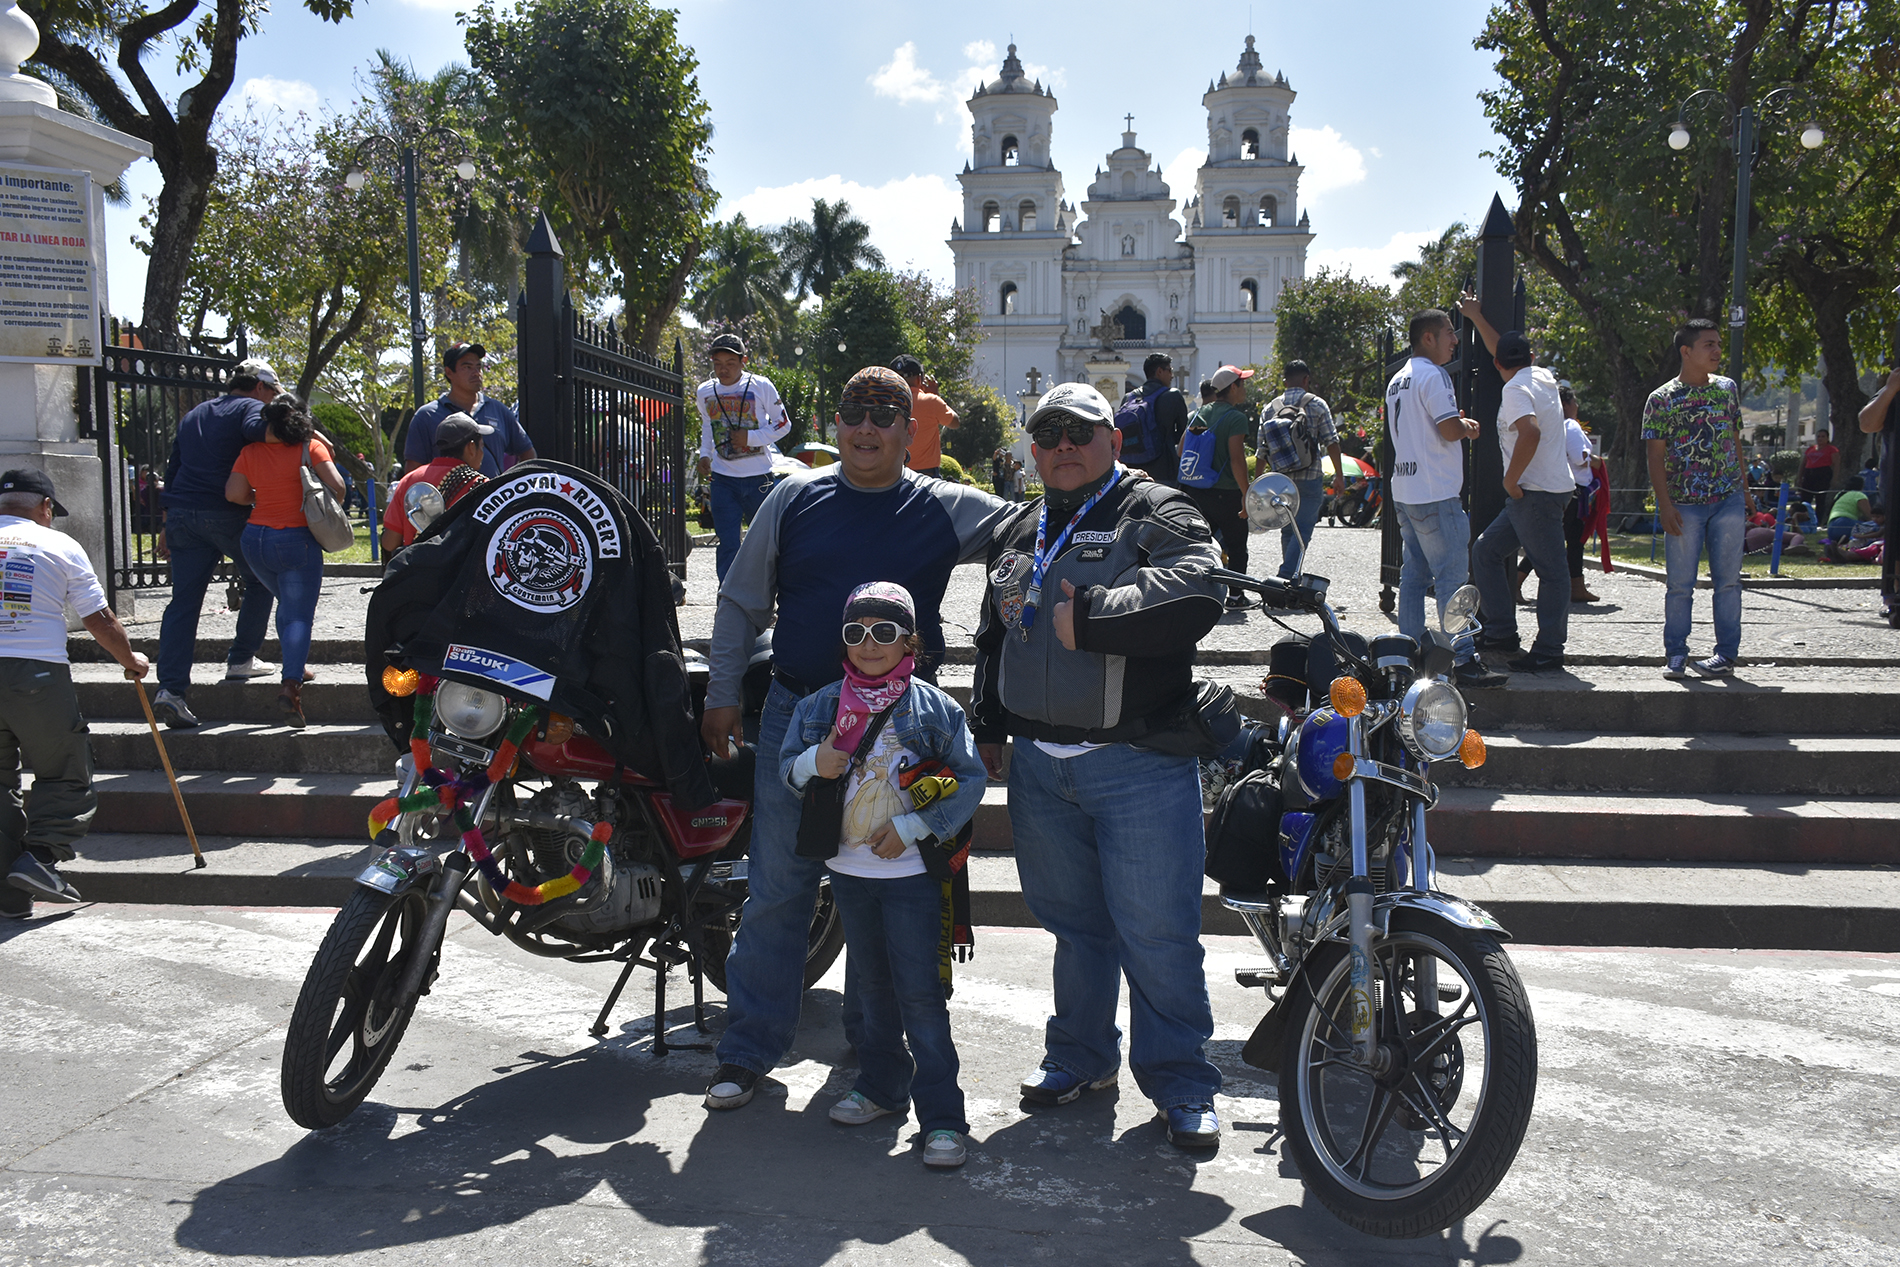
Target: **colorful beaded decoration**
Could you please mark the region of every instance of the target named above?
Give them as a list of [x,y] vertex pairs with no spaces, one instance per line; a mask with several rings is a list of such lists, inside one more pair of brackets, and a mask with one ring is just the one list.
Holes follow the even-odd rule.
[[426,739],[433,716],[433,698],[439,679],[423,675],[415,699],[411,747],[424,786],[408,796],[387,798],[371,811],[368,824],[372,841],[403,813],[441,807],[451,812],[467,853],[502,899],[524,906],[536,906],[570,895],[586,885],[601,862],[613,825],[605,822],[592,824],[581,860],[566,875],[532,887],[509,878],[491,853],[469,808],[491,785],[507,775],[515,764],[521,743],[536,722],[536,709],[520,709],[486,769],[459,779],[433,766],[432,751]]

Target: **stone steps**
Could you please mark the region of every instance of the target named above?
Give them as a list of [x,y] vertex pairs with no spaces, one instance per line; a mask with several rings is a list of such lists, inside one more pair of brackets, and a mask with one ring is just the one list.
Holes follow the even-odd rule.
[[1485,733],[1487,760],[1479,770],[1467,770],[1455,761],[1435,764],[1431,775],[1443,787],[1645,794],[1752,795],[1835,797],[1900,797],[1900,737],[1885,735],[1795,735],[1757,736],[1720,733],[1663,735],[1593,734],[1587,732],[1522,730],[1512,733]]

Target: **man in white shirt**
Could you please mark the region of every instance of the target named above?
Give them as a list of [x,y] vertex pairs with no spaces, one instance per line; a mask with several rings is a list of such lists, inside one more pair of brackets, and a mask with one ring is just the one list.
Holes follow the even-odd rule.
[[[1411,358],[1389,381],[1385,395],[1387,428],[1395,450],[1391,499],[1398,512],[1404,551],[1397,610],[1400,633],[1422,641],[1425,633],[1424,600],[1427,588],[1434,589],[1442,622],[1444,606],[1469,577],[1470,522],[1460,498],[1464,480],[1463,441],[1478,435],[1478,424],[1462,415],[1445,365],[1456,353],[1457,337],[1446,312],[1427,308],[1412,317],[1408,330]],[[1501,685],[1506,675],[1487,670],[1460,642],[1460,654],[1468,657],[1457,664],[1455,675],[1461,686],[1474,687]]]
[[[134,678],[143,679],[151,668],[147,657],[132,649],[124,629],[108,606],[86,553],[76,540],[52,528],[53,518],[67,513],[56,500],[52,480],[40,470],[16,469],[0,474],[0,866],[8,883],[0,888],[0,915],[23,919],[31,914],[33,899],[79,902],[79,893],[58,873],[57,863],[74,858],[74,843],[85,835],[96,808],[88,730],[80,710],[68,663],[65,609],[70,606],[97,640]],[[23,799],[21,789],[21,759],[34,773],[33,790]]]
[[1504,464],[1503,485],[1509,499],[1495,520],[1481,534],[1472,549],[1473,575],[1481,596],[1482,631],[1479,648],[1508,652],[1519,648],[1514,590],[1516,554],[1521,545],[1538,577],[1538,633],[1529,651],[1506,663],[1512,672],[1543,672],[1562,668],[1570,594],[1564,534],[1564,508],[1575,497],[1576,479],[1568,457],[1565,422],[1558,380],[1548,369],[1534,365],[1529,339],[1515,330],[1500,335],[1485,319],[1475,297],[1466,296],[1460,307],[1480,333],[1504,382],[1497,429]]
[[757,513],[771,487],[771,474],[776,442],[790,432],[790,419],[772,382],[746,370],[748,347],[737,333],[724,333],[713,338],[709,350],[715,376],[697,387],[696,403],[703,422],[698,464],[700,480],[711,479],[709,495],[717,541],[716,574],[722,582],[739,549],[743,531]]

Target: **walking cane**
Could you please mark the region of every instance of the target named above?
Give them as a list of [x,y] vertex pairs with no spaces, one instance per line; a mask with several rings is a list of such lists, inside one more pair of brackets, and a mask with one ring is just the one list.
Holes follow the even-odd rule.
[[156,719],[142,680],[134,678],[134,682],[166,773],[195,858],[195,869],[205,869],[207,864],[195,836],[176,776],[174,772]]

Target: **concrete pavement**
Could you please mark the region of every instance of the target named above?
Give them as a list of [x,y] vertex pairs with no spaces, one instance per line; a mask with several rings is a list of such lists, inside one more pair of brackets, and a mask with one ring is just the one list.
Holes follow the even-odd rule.
[[810,994],[798,1046],[750,1107],[711,1117],[697,1103],[713,1057],[689,1051],[655,1059],[640,994],[631,990],[605,1041],[584,1033],[614,970],[531,959],[457,917],[443,972],[371,1102],[336,1130],[308,1135],[284,1118],[276,1093],[282,1028],[328,912],[146,908],[86,909],[57,920],[0,928],[0,1044],[12,1093],[0,1100],[0,1263],[712,1264],[1263,1264],[1323,1267],[1399,1264],[1737,1264],[1883,1267],[1900,1257],[1900,1124],[1890,1107],[1900,1089],[1900,957],[1512,948],[1539,1026],[1540,1084],[1531,1130],[1506,1182],[1466,1224],[1419,1242],[1382,1242],[1348,1231],[1306,1198],[1278,1137],[1274,1080],[1237,1060],[1259,1005],[1231,976],[1258,956],[1241,938],[1207,938],[1225,1138],[1217,1153],[1198,1159],[1169,1147],[1133,1081],[1060,1110],[1023,1112],[1013,1087],[1036,1060],[1048,1006],[1049,939],[1038,931],[983,930],[951,1005],[973,1130],[970,1164],[957,1173],[924,1172],[907,1118],[841,1129],[823,1115],[851,1080],[838,1022],[838,968]]

